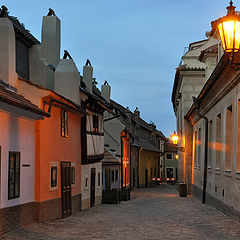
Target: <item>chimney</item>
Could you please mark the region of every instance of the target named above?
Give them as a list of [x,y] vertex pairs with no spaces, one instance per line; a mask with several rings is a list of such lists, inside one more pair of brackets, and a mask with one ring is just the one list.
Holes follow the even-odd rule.
[[7,8],[3,5],[1,10],[0,8],[0,80],[4,81],[4,82],[14,86],[16,85],[17,76],[16,71],[16,60],[15,39],[15,33],[12,22],[7,18],[8,16]]
[[87,59],[85,66],[83,68],[83,82],[85,83],[87,91],[88,90],[91,94],[92,92],[92,88],[93,72],[93,67],[91,66],[91,62]]
[[57,17],[52,9],[49,9],[49,11],[48,15],[43,17],[42,30],[41,41],[41,48],[42,58],[45,59],[47,64],[50,64],[56,67],[60,59],[60,43],[61,39],[60,26],[60,21],[58,17]]
[[135,117],[140,118],[140,112],[138,108],[137,106],[134,112],[134,115]]
[[[65,51],[64,58],[60,60],[60,61],[55,71],[54,87],[54,91],[55,91],[60,94],[78,104],[80,104],[80,89],[79,91],[80,83],[80,75],[78,70],[75,64],[70,55],[67,51]],[[68,55],[69,59],[66,59]]]
[[103,85],[101,87],[101,94],[104,99],[108,102],[110,102],[111,88],[111,87],[106,80]]

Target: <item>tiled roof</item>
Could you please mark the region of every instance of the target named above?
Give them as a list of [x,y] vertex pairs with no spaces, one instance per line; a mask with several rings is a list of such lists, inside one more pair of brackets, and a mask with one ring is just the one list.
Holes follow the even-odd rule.
[[218,53],[218,45],[216,44],[214,45],[209,47],[202,51],[201,50],[201,54],[199,56],[199,60],[200,62],[203,58],[205,54],[212,53]]
[[49,114],[45,112],[37,106],[33,104],[33,103],[22,96],[15,92],[13,88],[9,86],[10,87],[6,86],[9,84],[7,84],[2,81],[0,81],[0,101],[20,108],[43,116],[49,117]]
[[121,160],[120,162],[119,157],[117,157],[113,154],[106,148],[104,150],[104,157],[101,161],[104,163],[113,164],[120,164]]
[[31,44],[33,45],[34,44],[40,44],[40,42],[29,32],[30,31],[26,29],[23,24],[21,24],[17,18],[12,16],[8,16],[8,18],[12,21],[14,29],[16,33],[17,34],[18,34],[26,40]]
[[159,149],[148,141],[140,140],[139,142],[138,140],[138,145],[144,150],[154,152],[161,153],[160,149]]
[[175,145],[171,142],[165,142],[164,151],[167,152],[177,152],[177,149]]

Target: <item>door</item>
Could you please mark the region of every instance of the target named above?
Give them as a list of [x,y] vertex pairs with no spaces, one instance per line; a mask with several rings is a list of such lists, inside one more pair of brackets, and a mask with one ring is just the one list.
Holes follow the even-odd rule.
[[148,185],[148,169],[145,169],[145,187],[149,186]]
[[135,187],[135,168],[133,168],[133,187]]
[[173,178],[173,168],[168,168],[166,169],[167,171],[167,178]]
[[95,184],[96,174],[96,170],[95,168],[91,168],[91,182],[90,197],[90,207],[93,207],[95,204]]
[[111,189],[111,182],[110,175],[111,169],[105,169],[105,189]]
[[72,214],[72,210],[71,193],[71,162],[61,162],[61,187],[62,205],[62,218],[64,218],[69,216]]

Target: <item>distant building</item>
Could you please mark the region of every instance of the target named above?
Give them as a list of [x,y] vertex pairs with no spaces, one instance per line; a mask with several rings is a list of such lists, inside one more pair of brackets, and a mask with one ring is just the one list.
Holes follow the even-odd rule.
[[[140,112],[137,107],[133,114],[129,109],[124,107],[110,99],[110,86],[107,83],[102,89],[102,93],[105,99],[109,101],[114,115],[105,111],[104,129],[105,133],[105,144],[107,144],[121,156],[122,170],[122,185],[130,187],[143,187],[152,185],[156,183],[152,178],[160,176],[161,169],[160,168],[160,158],[163,154],[160,147],[163,145],[166,140],[165,136],[160,131],[156,130],[156,126],[152,123],[149,124],[140,118]],[[103,91],[103,88],[108,89]]]
[[208,39],[196,42],[189,44],[188,50],[182,58],[179,66],[176,70],[173,88],[172,93],[172,99],[173,107],[177,120],[177,132],[179,136],[179,141],[178,145],[184,148],[186,150],[184,152],[178,151],[178,157],[179,155],[178,164],[179,181],[186,182],[187,184],[188,193],[190,194],[192,191],[191,182],[192,184],[192,160],[191,156],[192,152],[192,139],[188,136],[192,134],[192,127],[190,123],[184,118],[193,103],[192,97],[198,95],[215,67],[218,56],[218,53],[213,49],[207,53],[209,57],[206,62],[199,59],[201,52],[206,50],[216,45],[218,41],[212,37],[208,35]]

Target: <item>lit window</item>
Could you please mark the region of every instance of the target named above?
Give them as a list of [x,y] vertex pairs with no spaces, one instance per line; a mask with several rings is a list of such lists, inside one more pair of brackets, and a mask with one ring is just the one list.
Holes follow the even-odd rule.
[[51,166],[51,187],[56,187],[57,185],[57,166]]
[[98,127],[99,129],[98,124],[98,116],[95,116],[94,114],[93,119],[93,132],[97,132],[99,131]]
[[66,111],[65,110],[61,110],[61,136],[66,137],[68,137],[68,115]]
[[20,196],[20,152],[9,152],[9,164],[8,183],[8,199],[12,199],[17,198]]

